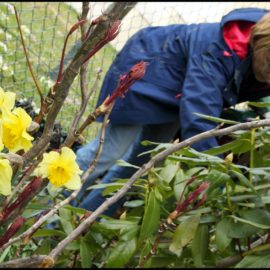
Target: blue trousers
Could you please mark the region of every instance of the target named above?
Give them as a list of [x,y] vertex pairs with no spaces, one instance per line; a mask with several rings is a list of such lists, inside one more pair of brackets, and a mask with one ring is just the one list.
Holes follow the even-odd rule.
[[[144,125],[124,125],[108,124],[106,128],[103,150],[97,164],[94,172],[89,176],[78,195],[78,198],[80,202],[79,207],[92,211],[99,207],[106,199],[102,194],[103,189],[95,189],[88,191],[87,188],[92,185],[95,180],[106,172],[101,181],[101,183],[109,183],[119,178],[129,178],[137,170],[134,168],[115,165],[116,160],[122,159],[134,165],[141,166],[149,160],[150,156],[149,154],[138,156],[140,153],[148,151],[154,148],[154,145],[146,146],[141,145],[141,141],[146,140],[160,143],[164,142],[168,142],[173,139],[179,129],[179,121],[171,123]],[[95,157],[99,143],[100,132],[96,138],[81,148],[77,152],[77,163],[84,172]],[[120,202],[116,203],[109,208],[104,214],[108,215],[112,215],[117,209],[123,201],[120,200]]]

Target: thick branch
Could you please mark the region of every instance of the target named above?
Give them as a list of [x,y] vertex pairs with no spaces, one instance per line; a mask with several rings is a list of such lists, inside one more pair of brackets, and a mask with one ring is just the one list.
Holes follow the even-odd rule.
[[1,268],[43,268],[47,268],[51,267],[54,263],[54,261],[49,256],[45,255],[35,255],[33,256],[21,259],[17,259],[2,263],[1,266]]
[[37,194],[46,186],[47,186],[48,182],[47,180],[44,180],[40,186],[34,191],[29,193],[28,197],[15,209],[5,218],[4,219],[0,219],[0,226],[2,226],[12,220],[16,217],[22,213],[25,207],[36,195]]
[[[108,20],[97,25],[92,33],[85,41],[71,62],[66,69],[63,74],[62,81],[58,84],[54,90],[55,94],[53,102],[47,116],[43,134],[40,139],[28,152],[24,154],[25,162],[31,160],[38,155],[39,151],[49,142],[52,135],[53,128],[55,120],[68,94],[71,85],[78,73],[80,68],[89,52],[100,40],[105,34],[108,26],[110,22]],[[118,20],[123,18],[136,4],[136,2],[113,2],[105,12],[112,21]]]

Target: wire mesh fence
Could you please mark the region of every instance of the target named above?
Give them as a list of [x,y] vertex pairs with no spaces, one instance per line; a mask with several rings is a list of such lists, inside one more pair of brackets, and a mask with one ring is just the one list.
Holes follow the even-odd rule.
[[[0,2],[0,85],[4,90],[16,92],[18,98],[27,98],[32,100],[39,106],[39,98],[29,71],[21,42],[12,4],[16,6],[20,20],[26,45],[32,66],[44,94],[46,93],[56,78],[64,40],[69,29],[77,21],[82,9],[82,2]],[[89,101],[89,112],[94,108],[97,96],[104,76],[117,53],[123,46],[130,36],[143,27],[185,23],[216,22],[220,20],[223,15],[233,9],[243,7],[258,7],[270,9],[270,2],[138,2],[123,20],[120,33],[113,42],[106,46],[90,61],[88,78],[90,87],[94,82],[98,71],[102,68],[102,75],[95,94]],[[80,104],[80,92],[78,79],[76,79],[72,86],[70,93],[57,120],[67,129],[76,109]],[[66,64],[73,57],[79,45],[77,41],[81,38],[79,31],[70,38],[67,47],[67,54],[65,58]],[[89,19],[93,19],[106,9],[111,2],[90,2]],[[93,137],[97,130],[97,125],[93,125],[86,136]]]

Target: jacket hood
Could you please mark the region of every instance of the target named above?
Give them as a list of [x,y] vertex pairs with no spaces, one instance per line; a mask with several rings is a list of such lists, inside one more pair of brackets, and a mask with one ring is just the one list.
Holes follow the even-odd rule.
[[240,9],[236,9],[230,12],[226,15],[222,17],[221,22],[221,27],[223,27],[227,22],[234,21],[238,20],[238,21],[242,20],[244,21],[248,21],[256,23],[262,17],[267,13],[270,12],[270,10],[258,8],[238,8]]

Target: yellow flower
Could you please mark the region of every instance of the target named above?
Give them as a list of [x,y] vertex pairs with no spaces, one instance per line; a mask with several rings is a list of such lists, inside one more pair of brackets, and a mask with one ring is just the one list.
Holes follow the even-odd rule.
[[5,196],[9,195],[11,192],[11,183],[12,173],[12,169],[10,165],[8,160],[4,159],[0,159],[0,194],[4,195]]
[[0,119],[0,153],[2,151],[4,147],[3,141],[2,137],[3,138],[2,126],[2,122]]
[[0,86],[0,120],[4,114],[9,114],[13,107],[14,107],[15,101],[15,93],[9,92],[4,92],[4,91]]
[[14,152],[14,153],[22,149],[26,151],[30,149],[32,145],[31,141],[34,139],[34,138],[28,134],[26,130],[30,125],[32,121],[31,117],[26,113],[24,109],[20,108],[15,108],[9,116],[5,116],[3,120],[2,126],[3,138],[3,143],[5,146],[10,152]]
[[81,188],[81,180],[79,176],[82,172],[76,162],[76,156],[72,150],[66,146],[61,149],[61,153],[55,152],[57,151],[52,151],[43,155],[43,159],[34,172],[34,174],[43,178],[48,178],[54,187],[59,187],[64,186],[68,188],[73,190]]

